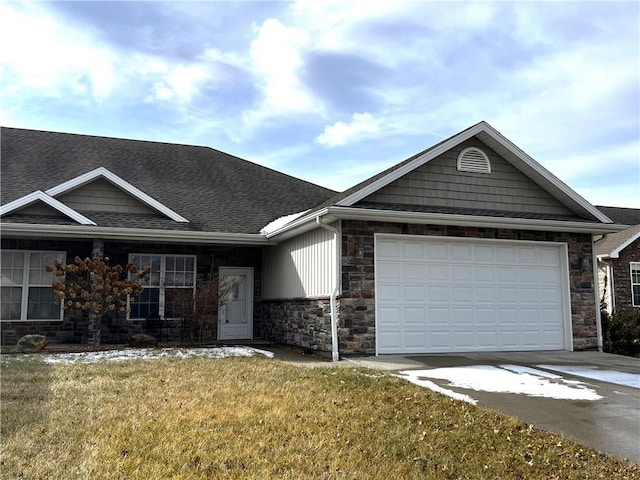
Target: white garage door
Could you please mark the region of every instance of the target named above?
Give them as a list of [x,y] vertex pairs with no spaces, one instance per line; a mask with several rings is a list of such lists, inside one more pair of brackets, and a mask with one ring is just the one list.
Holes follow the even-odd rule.
[[380,234],[376,236],[375,256],[377,353],[429,353],[491,351],[559,350],[572,348],[564,339],[571,336],[565,331],[570,322],[566,244],[467,239]]

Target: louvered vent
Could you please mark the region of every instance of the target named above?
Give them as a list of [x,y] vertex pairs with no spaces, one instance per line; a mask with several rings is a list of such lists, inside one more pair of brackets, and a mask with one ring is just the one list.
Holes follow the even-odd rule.
[[470,147],[465,149],[459,154],[457,162],[457,168],[459,171],[463,171],[479,173],[491,173],[491,168],[489,160],[486,154],[480,149],[474,147]]

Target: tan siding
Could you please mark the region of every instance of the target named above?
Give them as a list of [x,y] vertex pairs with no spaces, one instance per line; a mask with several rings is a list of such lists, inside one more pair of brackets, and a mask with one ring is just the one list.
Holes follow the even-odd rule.
[[263,273],[264,288],[263,293],[265,299],[284,299],[318,297],[331,295],[335,277],[335,263],[336,241],[333,234],[323,229],[319,228],[267,248]]
[[[479,140],[472,138],[413,171],[369,196],[364,201],[450,207],[568,215],[573,214],[570,210]],[[491,163],[491,173],[457,172],[457,157],[461,150],[471,146],[478,147],[486,153]]]
[[72,208],[81,211],[94,211],[113,212],[136,213],[155,213],[155,211],[142,203],[127,193],[114,186],[109,182],[103,179],[99,179],[78,188],[57,198],[58,200]]

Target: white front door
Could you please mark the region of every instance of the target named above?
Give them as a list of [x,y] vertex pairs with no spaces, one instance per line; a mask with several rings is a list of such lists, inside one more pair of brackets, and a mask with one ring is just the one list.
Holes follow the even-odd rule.
[[220,278],[219,285],[222,304],[219,308],[218,335],[219,340],[252,339],[253,335],[253,267],[221,267],[219,272]]

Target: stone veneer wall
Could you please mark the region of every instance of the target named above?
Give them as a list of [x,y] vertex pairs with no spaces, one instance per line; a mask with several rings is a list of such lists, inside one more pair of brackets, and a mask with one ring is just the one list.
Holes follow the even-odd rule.
[[316,299],[264,300],[261,303],[261,321],[264,338],[278,343],[306,348],[321,352],[331,352],[332,348],[331,335],[331,321],[330,302],[329,298],[320,298]]
[[[254,299],[259,300],[262,294],[261,290],[262,248],[257,247],[207,246],[104,241],[104,255],[110,258],[110,265],[126,265],[129,253],[172,254],[188,254],[197,255],[197,283],[205,282],[212,271],[217,272],[220,266],[254,267]],[[37,333],[47,336],[48,344],[86,344],[88,339],[88,316],[75,311],[65,311],[63,319],[54,321],[4,321],[0,322],[1,344],[5,346],[15,345],[18,339],[24,335]],[[127,343],[131,334],[142,333],[151,334],[163,342],[191,342],[191,336],[183,328],[181,320],[168,320],[150,323],[145,320],[127,320],[121,317],[103,319],[101,325],[101,344],[118,344]],[[65,251],[67,262],[71,262],[75,256],[86,257],[92,254],[93,240],[77,241],[30,239],[9,239],[3,238],[1,244],[2,249]],[[195,337],[195,341],[209,342],[217,340],[217,326],[215,323],[202,331],[202,338]],[[263,338],[260,319],[260,306],[257,300],[254,304],[254,338]]]
[[630,262],[640,262],[640,240],[637,240],[620,252],[619,258],[610,260],[613,268],[613,280],[615,300],[614,301],[615,309],[619,310],[631,308],[636,308],[640,311],[640,307],[633,307],[631,286],[630,267]]
[[515,240],[563,242],[568,245],[573,344],[575,350],[597,349],[596,308],[592,262],[592,242],[589,234],[511,230],[486,228],[404,224],[380,222],[346,221],[342,221],[342,292],[339,302],[339,349],[341,354],[375,354],[375,287],[374,264],[374,233],[384,233]]

